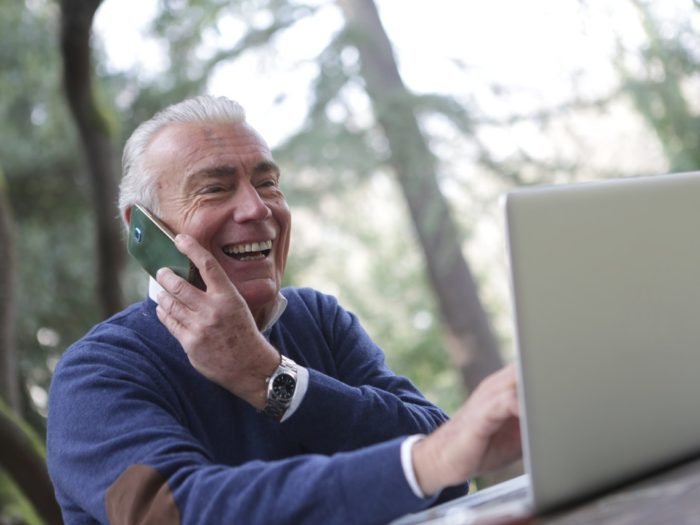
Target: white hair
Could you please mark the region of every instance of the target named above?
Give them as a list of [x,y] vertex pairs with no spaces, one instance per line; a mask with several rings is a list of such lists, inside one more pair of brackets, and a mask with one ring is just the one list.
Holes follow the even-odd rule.
[[154,178],[154,174],[144,166],[143,157],[152,140],[160,130],[173,123],[221,122],[226,123],[245,123],[245,109],[238,103],[228,98],[202,95],[167,107],[137,127],[125,144],[122,159],[122,178],[119,189],[119,205],[120,215],[126,224],[126,213],[134,203],[140,203],[156,215],[160,213]]

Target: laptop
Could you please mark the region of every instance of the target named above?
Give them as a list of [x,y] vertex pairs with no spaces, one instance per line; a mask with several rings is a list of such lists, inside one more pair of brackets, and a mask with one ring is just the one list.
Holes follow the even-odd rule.
[[583,500],[700,454],[700,181],[700,172],[674,174],[519,189],[505,195],[504,202],[520,384],[521,422],[525,475],[435,508],[396,520],[394,525],[453,523],[471,523],[479,507],[489,508],[490,493],[501,499],[516,491],[524,494],[508,504],[501,503],[484,512],[498,515],[499,505],[507,516],[544,513]]

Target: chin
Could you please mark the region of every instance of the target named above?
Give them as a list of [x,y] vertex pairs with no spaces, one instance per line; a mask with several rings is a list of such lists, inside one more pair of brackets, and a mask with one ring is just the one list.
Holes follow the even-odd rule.
[[278,296],[280,288],[275,282],[271,281],[264,282],[259,282],[235,284],[250,309],[254,313],[257,311],[273,304]]

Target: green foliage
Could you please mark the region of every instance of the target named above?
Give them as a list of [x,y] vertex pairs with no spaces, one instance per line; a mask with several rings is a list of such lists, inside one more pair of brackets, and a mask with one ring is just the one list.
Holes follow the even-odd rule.
[[[9,73],[2,77],[4,95],[0,100],[0,118],[11,125],[0,126],[0,155],[7,178],[17,231],[15,235],[18,265],[17,306],[17,346],[21,371],[31,384],[46,388],[50,377],[50,363],[57,358],[67,343],[94,320],[95,301],[85,277],[92,275],[92,229],[86,204],[86,181],[72,123],[67,112],[60,87],[61,69],[56,43],[57,19],[56,5],[47,2],[13,3],[4,6],[0,27],[3,40],[0,69]],[[49,347],[42,346],[37,339],[38,330],[46,326],[56,331],[59,343]]]
[[[640,50],[627,50],[620,44],[616,65],[624,85],[638,110],[647,121],[658,137],[670,162],[672,171],[684,171],[697,170],[700,166],[700,150],[697,146],[700,142],[700,111],[695,101],[695,95],[700,75],[700,56],[694,24],[698,15],[675,20],[670,24],[656,15],[651,5],[639,0],[632,0],[638,11],[641,23],[647,37],[647,44]],[[635,62],[642,67],[634,67]]]
[[43,521],[36,513],[33,507],[7,474],[0,470],[0,522],[15,525],[42,525]]
[[[13,479],[0,467],[0,522],[10,524],[41,525],[43,522],[30,502],[17,486]],[[34,450],[39,457],[45,458],[45,451],[42,440],[28,424],[10,410],[4,402],[0,399],[0,412],[14,423],[26,439],[28,447]]]

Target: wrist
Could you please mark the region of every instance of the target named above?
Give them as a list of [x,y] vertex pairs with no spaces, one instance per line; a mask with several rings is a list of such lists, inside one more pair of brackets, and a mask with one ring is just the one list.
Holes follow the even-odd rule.
[[413,467],[415,479],[421,492],[427,497],[431,496],[439,492],[446,484],[441,484],[437,472],[437,461],[430,445],[429,437],[416,442],[412,448],[412,455]]
[[275,371],[279,365],[280,359],[280,353],[266,341],[264,343],[266,347],[263,351],[251,352],[251,354],[256,356],[254,362],[249,362],[246,368],[247,372],[244,376],[240,376],[234,380],[235,389],[229,389],[236,395],[250,404],[258,411],[262,411],[265,407],[267,396],[267,380]]
[[280,354],[280,360],[278,366],[270,376],[266,379],[266,401],[262,412],[267,416],[272,418],[277,421],[281,421],[290,407],[292,403],[297,387],[297,378],[298,368],[295,362],[284,355]]
[[407,438],[402,442],[400,452],[402,468],[407,482],[415,496],[422,499],[428,497],[421,488],[417,480],[413,459],[413,448],[417,442],[425,438],[425,434],[416,434]]
[[464,437],[452,432],[451,421],[447,423],[429,435],[424,439],[417,441],[413,447],[413,464],[416,481],[423,493],[427,496],[435,495],[447,487],[458,485],[467,481],[474,472],[464,457],[453,454],[450,449]]

